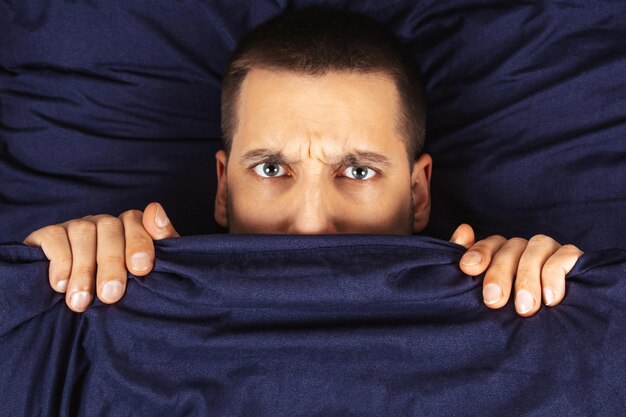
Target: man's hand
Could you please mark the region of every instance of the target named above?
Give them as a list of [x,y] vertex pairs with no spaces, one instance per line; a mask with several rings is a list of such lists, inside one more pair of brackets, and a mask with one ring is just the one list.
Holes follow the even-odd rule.
[[171,224],[161,205],[157,203],[150,203],[143,212],[138,210],[129,210],[116,217],[107,214],[88,216],[35,230],[22,242],[28,246],[41,247],[50,261],[49,274],[50,285],[55,291],[66,294],[66,303],[75,312],[84,312],[91,303],[96,288],[99,300],[110,305],[122,299],[126,286],[127,268],[133,275],[146,276],[152,269],[155,257],[153,241],[167,238],[180,236]]
[[483,283],[483,292],[484,304],[493,309],[498,309],[507,304],[514,282],[516,311],[520,316],[529,317],[535,314],[540,308],[543,292],[543,301],[548,306],[555,306],[561,302],[565,294],[565,277],[571,270],[583,252],[574,245],[561,245],[553,239],[544,235],[535,235],[529,240],[518,238],[507,239],[496,234],[476,243],[473,229],[468,224],[463,224],[456,229],[450,241],[463,246],[468,250],[460,260],[460,267],[463,272],[471,276],[477,276],[486,271]]

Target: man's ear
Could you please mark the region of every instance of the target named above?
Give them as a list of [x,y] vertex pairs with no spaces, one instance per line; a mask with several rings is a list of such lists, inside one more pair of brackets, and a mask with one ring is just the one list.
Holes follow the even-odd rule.
[[228,198],[227,175],[227,156],[225,150],[219,150],[215,155],[216,160],[217,178],[217,189],[215,201],[214,217],[217,223],[224,228],[228,228]]
[[413,227],[413,233],[419,233],[427,226],[429,219],[431,206],[430,189],[430,182],[432,170],[432,157],[428,154],[424,153],[420,158],[413,163],[413,170],[411,178],[411,182],[412,194],[415,212]]

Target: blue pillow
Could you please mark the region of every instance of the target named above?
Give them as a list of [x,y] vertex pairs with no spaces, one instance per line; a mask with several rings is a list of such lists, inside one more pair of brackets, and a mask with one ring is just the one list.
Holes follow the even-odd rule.
[[425,76],[428,99],[427,150],[434,158],[432,222],[424,233],[447,239],[460,222],[470,222],[481,237],[495,233],[511,237],[544,233],[587,250],[624,246],[626,224],[626,85],[623,81],[626,70],[626,2],[590,3],[584,0],[539,3],[471,0],[460,2],[422,1],[366,2],[276,1],[234,2],[154,0],[148,8],[143,2],[1,2],[0,12],[0,241],[20,241],[38,227],[92,214],[117,214],[132,208],[143,209],[149,201],[161,201],[182,235],[220,232],[212,216],[215,187],[214,152],[220,148],[219,99],[221,74],[237,41],[246,31],[285,9],[323,3],[363,12],[381,21],[409,45]]

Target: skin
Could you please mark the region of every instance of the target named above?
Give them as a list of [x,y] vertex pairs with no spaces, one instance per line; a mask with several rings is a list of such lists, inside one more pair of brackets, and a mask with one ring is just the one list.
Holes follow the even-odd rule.
[[[330,72],[322,76],[309,76],[286,71],[253,69],[243,82],[238,105],[239,119],[229,156],[223,150],[216,153],[218,185],[215,206],[215,220],[232,233],[311,234],[352,233],[417,234],[426,227],[430,213],[430,182],[433,161],[426,153],[414,162],[409,156],[396,120],[400,104],[394,82],[383,73]],[[127,270],[137,276],[146,276],[154,265],[154,240],[179,236],[161,205],[155,202],[148,205],[144,211],[129,210],[116,217],[105,214],[85,217],[35,230],[23,242],[30,246],[41,247],[50,261],[49,280],[53,289],[66,295],[67,305],[76,312],[86,311],[95,293],[105,304],[120,301],[125,290]],[[468,249],[458,265],[467,275],[476,276],[486,272],[483,284],[483,297],[488,308],[498,309],[506,305],[514,289],[516,311],[520,316],[531,317],[541,308],[541,300],[550,307],[559,304],[565,295],[565,278],[583,252],[573,245],[562,245],[546,235],[537,235],[528,240],[521,238],[507,239],[498,235],[476,242],[472,228],[462,223],[450,240]]]

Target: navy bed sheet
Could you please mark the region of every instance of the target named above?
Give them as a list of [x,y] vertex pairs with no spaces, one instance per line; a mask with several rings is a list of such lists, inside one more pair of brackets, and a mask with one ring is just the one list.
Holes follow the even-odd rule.
[[496,234],[527,237],[541,232],[589,251],[626,245],[626,58],[626,2],[609,0],[516,1],[500,0],[401,0],[379,1],[343,0],[218,0],[40,1],[4,0],[0,4],[0,242],[20,242],[36,228],[91,214],[117,214],[130,209],[143,209],[149,201],[161,201],[182,235],[219,232],[212,215],[215,187],[214,152],[220,148],[219,101],[221,74],[238,39],[251,28],[286,9],[322,4],[358,11],[378,19],[408,45],[424,75],[428,100],[427,151],[433,155],[433,210],[427,235],[447,239],[461,221],[472,224],[480,237]]
[[467,277],[456,267],[463,248],[443,241],[422,237],[362,236],[247,236],[213,235],[156,241],[157,260],[154,271],[143,280],[130,275],[126,295],[119,304],[110,306],[97,302],[84,314],[73,313],[65,306],[63,296],[52,291],[47,284],[47,263],[41,250],[18,245],[0,245],[0,379],[1,416],[375,416],[619,416],[626,412],[626,251],[616,249],[584,254],[567,278],[567,295],[560,306],[542,309],[532,318],[517,317],[511,304],[494,312],[481,303],[482,278]]

